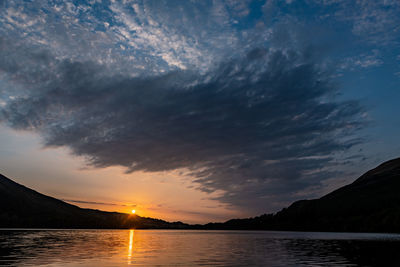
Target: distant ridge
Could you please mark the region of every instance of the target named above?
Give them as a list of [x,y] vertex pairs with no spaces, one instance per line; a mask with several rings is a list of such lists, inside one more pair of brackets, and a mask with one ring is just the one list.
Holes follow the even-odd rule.
[[350,184],[340,188],[318,199],[297,201],[288,207],[275,214],[265,214],[257,217],[244,219],[234,219],[221,223],[210,223],[203,225],[191,225],[178,222],[171,223],[161,220],[114,212],[107,212],[90,209],[83,209],[54,198],[44,195],[12,181],[0,174],[0,228],[16,228],[21,227],[28,228],[110,228],[123,229],[127,228],[146,229],[217,229],[252,230],[273,230],[367,232],[395,232],[400,233],[400,157],[386,162],[369,171]]
[[155,229],[184,228],[188,225],[179,222],[171,223],[161,220],[142,217],[135,215],[113,212],[108,212],[90,209],[83,209],[77,206],[69,204],[55,198],[44,195],[17,183],[0,174],[0,228],[17,228],[21,227],[28,228],[123,228],[150,228]]
[[212,223],[205,226],[206,228],[215,229],[255,229],[278,230],[321,231],[341,231],[364,232],[400,232],[400,157],[386,162],[369,171],[350,184],[340,188],[318,199],[297,201],[288,207],[275,214],[266,214],[255,218],[230,220],[224,223]]

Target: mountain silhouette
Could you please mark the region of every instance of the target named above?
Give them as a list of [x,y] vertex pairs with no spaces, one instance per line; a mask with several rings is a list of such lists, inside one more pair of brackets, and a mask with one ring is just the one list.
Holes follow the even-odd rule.
[[274,214],[265,214],[254,218],[234,219],[221,223],[210,223],[203,225],[191,225],[180,222],[170,223],[162,220],[142,217],[136,215],[87,209],[82,208],[42,194],[16,183],[4,176],[0,175],[0,227],[16,228],[20,227],[43,228],[124,228],[181,229],[228,229],[251,230],[332,231],[371,232],[400,232],[400,157],[384,163],[366,173],[352,183],[336,190],[318,199],[298,201]]
[[205,227],[211,229],[255,229],[278,230],[319,231],[334,231],[375,232],[400,232],[400,157],[386,162],[369,171],[350,184],[340,188],[318,199],[297,201],[288,207],[275,214],[267,214],[253,218],[230,220],[224,223],[209,223]]
[[108,212],[90,209],[84,209],[74,205],[69,204],[55,198],[44,195],[17,183],[0,174],[0,228],[17,228],[21,227],[28,228],[138,228],[150,228],[154,229],[161,228],[165,229],[172,228],[183,228],[187,225],[180,222],[171,223],[161,220],[141,217],[137,215],[114,212]]

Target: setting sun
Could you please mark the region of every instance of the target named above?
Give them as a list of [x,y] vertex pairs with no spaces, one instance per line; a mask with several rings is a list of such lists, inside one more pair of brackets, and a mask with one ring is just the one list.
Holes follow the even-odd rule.
[[131,211],[133,215],[134,214],[136,213],[136,210],[133,210]]

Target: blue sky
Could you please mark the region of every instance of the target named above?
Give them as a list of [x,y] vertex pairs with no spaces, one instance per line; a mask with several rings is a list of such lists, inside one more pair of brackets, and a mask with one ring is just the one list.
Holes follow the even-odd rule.
[[[399,155],[400,114],[400,3],[396,1],[295,0],[239,1],[93,1],[0,1],[0,141],[1,171],[23,183],[57,197],[100,205],[103,209],[124,211],[128,205],[142,207],[143,213],[174,219],[185,219],[193,221],[219,220],[233,216],[252,216],[266,212],[275,212],[296,199],[316,197],[351,181],[369,168]],[[88,187],[97,188],[100,183],[103,188],[96,190],[81,190]],[[167,203],[165,198],[182,194]]]

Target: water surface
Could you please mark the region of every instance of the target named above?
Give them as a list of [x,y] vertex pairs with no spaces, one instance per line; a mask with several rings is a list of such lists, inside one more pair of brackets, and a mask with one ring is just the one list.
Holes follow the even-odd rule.
[[201,231],[179,230],[13,230],[0,230],[0,266],[42,266],[53,267],[94,266],[98,267],[115,266],[400,266],[400,235],[392,234],[332,233],[253,231]]

